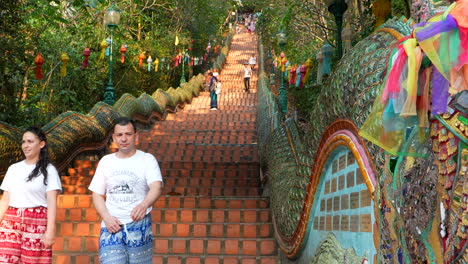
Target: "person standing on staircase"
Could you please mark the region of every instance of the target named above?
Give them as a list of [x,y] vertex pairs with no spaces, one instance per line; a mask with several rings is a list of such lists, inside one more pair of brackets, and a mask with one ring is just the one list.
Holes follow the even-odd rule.
[[250,79],[252,74],[252,70],[248,63],[245,63],[244,66],[243,71],[242,69],[244,80],[244,90],[247,92],[251,91],[250,90]]
[[210,110],[218,110],[217,95],[218,95],[216,92],[216,88],[218,81],[218,72],[210,72],[210,77],[211,75],[209,87],[210,95]]
[[57,195],[62,189],[59,175],[55,167],[50,163],[46,135],[39,127],[29,127],[23,135],[21,147],[26,159],[10,166],[0,187],[4,191],[0,205],[0,263],[52,263],[52,248],[55,238],[56,213]]
[[103,157],[99,163],[89,188],[92,192],[93,201],[97,211],[103,220],[99,240],[99,258],[101,264],[152,263],[153,237],[151,215],[152,206],[162,193],[163,182],[161,172],[156,158],[151,154],[135,149],[139,136],[135,121],[125,117],[120,117],[115,122],[112,138],[118,147],[118,151]]

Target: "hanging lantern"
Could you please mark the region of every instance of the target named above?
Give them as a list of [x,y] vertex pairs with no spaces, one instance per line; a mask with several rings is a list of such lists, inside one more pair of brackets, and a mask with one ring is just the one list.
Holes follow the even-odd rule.
[[83,52],[83,56],[85,57],[82,63],[82,65],[81,69],[84,69],[88,67],[88,60],[91,53],[91,50],[87,47],[86,47]]
[[67,65],[69,61],[69,56],[64,52],[62,52],[61,57],[62,64],[61,69],[61,76],[64,77],[66,76],[67,72]]
[[176,34],[175,43],[174,43],[176,47],[179,43],[179,39],[177,35]]
[[143,64],[143,61],[146,57],[145,52],[141,52],[143,53],[140,53],[139,58],[139,68],[142,68]]
[[34,62],[36,66],[35,73],[35,77],[37,80],[41,80],[43,77],[41,68],[43,63],[44,63],[44,59],[40,53],[38,53],[38,54],[35,58]]
[[166,58],[162,58],[161,61],[161,66],[160,64],[161,70],[164,70],[165,62],[166,62]]
[[159,66],[159,60],[157,57],[154,62],[155,73],[156,72],[158,72]]
[[333,47],[327,42],[322,46],[321,51],[323,56],[322,69],[322,74],[325,75],[330,75],[331,73],[331,67],[333,52]]
[[147,68],[149,73],[151,71],[151,67],[153,62],[153,60],[151,56],[148,56],[147,61]]
[[308,58],[305,63],[305,73],[303,81],[303,83],[307,83],[308,80],[310,75],[310,71],[313,65],[312,59],[310,58]]
[[107,52],[108,43],[106,39],[105,39],[100,43],[101,51],[99,59],[101,60],[104,59],[105,55]]
[[112,38],[110,37],[109,36],[106,40],[107,44],[107,46],[105,50],[105,56],[110,56],[110,50],[112,42]]
[[173,61],[176,67],[179,65],[180,58],[180,54],[176,55],[173,59]]
[[285,53],[283,52],[281,52],[280,57],[280,59],[281,71],[284,72],[286,71],[286,65],[288,61],[289,60],[285,57]]
[[121,63],[124,63],[125,61],[125,54],[127,51],[127,45],[123,44],[122,45],[120,49],[121,55],[121,60],[120,58]]

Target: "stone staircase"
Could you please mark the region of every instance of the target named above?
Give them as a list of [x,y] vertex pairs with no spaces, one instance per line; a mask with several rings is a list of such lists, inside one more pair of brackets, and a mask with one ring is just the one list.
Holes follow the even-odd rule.
[[[275,240],[268,198],[261,196],[262,192],[256,141],[256,75],[251,80],[251,93],[243,92],[243,82],[241,73],[242,63],[248,60],[249,56],[256,53],[256,36],[243,33],[234,36],[229,56],[220,77],[223,82],[223,92],[218,98],[219,111],[209,110],[209,92],[203,92],[189,104],[175,114],[169,114],[165,121],[156,122],[150,130],[141,130],[139,148],[155,155],[162,170],[165,183],[163,196],[155,203],[152,215],[155,243],[153,263],[160,264],[279,264],[278,249]],[[90,160],[78,160],[63,178],[64,195],[59,196],[57,216],[57,236],[54,248],[54,263],[98,263],[98,240],[100,228],[100,218],[93,207],[90,194],[86,190],[97,163],[96,159]]]

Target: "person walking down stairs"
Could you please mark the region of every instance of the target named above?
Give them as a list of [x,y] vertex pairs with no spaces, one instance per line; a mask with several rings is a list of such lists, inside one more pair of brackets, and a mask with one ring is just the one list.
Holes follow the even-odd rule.
[[244,66],[243,70],[242,70],[244,78],[244,90],[247,92],[251,91],[250,90],[250,79],[252,75],[252,70],[249,64],[247,63],[245,63]]
[[210,72],[209,75],[211,76],[209,88],[210,96],[210,110],[218,110],[218,105],[217,98],[216,87],[218,82],[217,75],[218,77],[218,73],[216,72]]

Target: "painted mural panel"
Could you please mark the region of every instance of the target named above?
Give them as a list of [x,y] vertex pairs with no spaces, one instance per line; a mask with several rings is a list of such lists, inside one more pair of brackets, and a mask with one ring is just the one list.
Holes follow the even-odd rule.
[[355,156],[348,147],[340,146],[331,152],[323,169],[315,196],[315,201],[309,219],[309,228],[307,232],[300,263],[373,263],[376,252],[373,235],[375,219],[374,208],[374,202],[363,177]]

